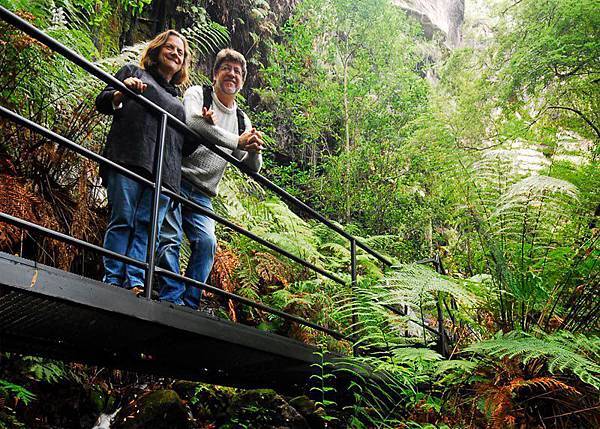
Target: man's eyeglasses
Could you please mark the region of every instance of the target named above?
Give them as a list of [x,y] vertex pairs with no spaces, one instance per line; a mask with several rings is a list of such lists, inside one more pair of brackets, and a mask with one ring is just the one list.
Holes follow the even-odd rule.
[[233,67],[227,64],[222,64],[219,69],[228,73],[232,72],[236,75],[242,77],[242,69],[239,67]]

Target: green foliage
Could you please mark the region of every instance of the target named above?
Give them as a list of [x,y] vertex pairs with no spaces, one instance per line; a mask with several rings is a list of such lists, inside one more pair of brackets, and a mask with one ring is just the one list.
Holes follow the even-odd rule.
[[600,109],[598,103],[600,92],[596,81],[600,70],[600,5],[595,0],[552,0],[540,2],[528,0],[516,3],[512,6],[507,1],[504,18],[500,24],[497,60],[500,85],[505,99],[517,97],[527,104],[526,96],[541,97],[536,106],[538,115],[556,115],[551,121],[582,132],[599,142],[600,136]]
[[416,29],[397,8],[383,1],[367,0],[358,2],[311,0],[301,3],[283,31],[283,41],[272,46],[271,61],[262,71],[267,86],[258,91],[265,110],[258,118],[257,125],[276,135],[275,155],[292,159],[270,174],[282,184],[290,186],[292,191],[314,199],[314,205],[334,218],[347,221],[354,217],[357,223],[371,232],[394,232],[405,219],[408,203],[417,210],[419,198],[412,179],[403,177],[406,160],[402,153],[403,127],[421,111],[427,96],[426,84],[414,71],[419,59],[412,39],[417,33]]
[[[474,308],[479,301],[477,296],[466,283],[446,278],[425,267],[417,265],[398,266],[378,281],[361,280],[354,289],[352,297],[342,296],[337,307],[336,317],[346,321],[354,338],[354,346],[364,351],[361,355],[347,360],[340,370],[352,375],[356,380],[351,387],[356,403],[348,409],[357,427],[369,427],[373,425],[391,428],[403,421],[403,415],[418,406],[423,409],[440,410],[441,403],[438,397],[420,386],[439,379],[441,383],[464,382],[462,375],[476,367],[469,362],[459,361],[452,364],[443,360],[441,355],[427,347],[437,336],[430,336],[436,329],[430,328],[425,318],[429,318],[441,296],[456,303],[463,309]],[[462,311],[454,316],[455,323],[471,319]],[[375,374],[369,377],[365,374]]]
[[27,356],[22,359],[26,364],[28,368],[27,371],[31,377],[38,381],[42,381],[48,383],[56,383],[67,377],[68,373],[68,370],[64,362],[60,361],[55,361],[32,356]]
[[318,400],[314,401],[321,418],[326,422],[331,422],[339,419],[329,413],[330,410],[334,409],[337,403],[332,399],[336,393],[336,389],[334,385],[336,376],[332,371],[335,365],[332,361],[328,360],[323,350],[318,350],[313,353],[319,360],[311,365],[317,372],[309,377],[310,390],[311,394],[318,396]]
[[217,53],[220,49],[229,44],[230,40],[230,35],[226,28],[205,18],[204,21],[196,22],[188,28],[184,28],[180,31],[187,39],[190,45],[190,49],[192,50],[194,57],[198,59],[207,57],[210,54]]
[[19,385],[10,382],[5,380],[0,379],[0,397],[12,396],[24,402],[25,405],[36,399],[36,395],[31,392],[25,388]]
[[136,16],[140,16],[145,6],[152,4],[152,0],[118,0],[126,10],[130,11],[132,15]]
[[[97,52],[112,53],[118,49],[114,35],[110,33],[111,28],[115,22],[115,13],[119,3],[108,0],[34,0],[30,1],[16,0],[3,0],[1,3],[10,10],[17,12],[28,12],[33,14],[35,26],[44,30],[67,46],[88,58],[97,59],[99,56]],[[64,32],[73,32],[69,35]]]
[[547,366],[549,372],[553,374],[566,373],[572,373],[584,382],[600,390],[600,366],[597,361],[600,354],[600,338],[596,336],[589,336],[574,334],[564,331],[551,334],[544,334],[537,337],[515,331],[504,335],[498,334],[495,338],[475,343],[466,348],[465,351],[473,352],[493,359],[518,358],[525,366],[535,360],[542,360]]
[[[422,77],[435,44],[423,41],[417,24],[385,0],[306,0],[298,4],[292,16],[277,33],[275,2],[244,0],[231,5],[218,1],[210,3],[225,25],[213,23],[202,6],[186,1],[179,8],[193,24],[183,30],[199,59],[232,42],[247,54],[259,48],[268,58],[249,58],[250,67],[259,69],[252,104],[259,103],[252,121],[267,134],[265,174],[342,225],[369,245],[403,262],[384,274],[375,259],[358,250],[359,281],[354,288],[330,282],[223,226],[217,231],[226,263],[220,268],[232,291],[355,336],[355,346],[363,355],[334,365],[323,349],[318,355],[312,389],[329,424],[353,427],[443,427],[442,420],[472,427],[501,427],[509,422],[494,415],[499,410],[519,425],[564,418],[565,427],[585,427],[576,419],[597,404],[587,403],[586,395],[567,395],[574,390],[597,395],[600,385],[598,325],[599,250],[598,245],[599,170],[597,161],[600,57],[598,1],[589,0],[512,1],[500,6],[495,40],[478,41],[451,52],[430,70],[431,83]],[[102,145],[106,125],[95,117],[90,103],[102,84],[2,23],[0,85],[2,104],[96,151]],[[308,220],[230,168],[215,202],[216,211],[267,240],[349,281],[350,253],[348,241],[315,222]],[[136,62],[145,45],[141,43],[116,56],[99,59],[115,52],[116,37],[105,37],[114,27],[114,16],[124,9],[139,17],[150,0],[2,0],[3,6],[33,14],[27,19],[110,72],[127,62]],[[8,126],[0,149],[14,172],[55,207],[96,207],[99,201],[92,182],[86,190],[75,185],[95,177],[83,165],[30,134],[13,144],[20,134]],[[337,342],[258,311],[238,311],[241,320],[309,342],[326,343],[329,349],[349,353],[349,343]],[[20,364],[29,379],[54,384],[73,375],[61,363],[26,357]],[[268,422],[270,412],[252,403],[229,421],[231,427],[252,427]],[[352,376],[349,392],[355,399],[346,422],[337,412],[335,380],[342,374]],[[0,379],[0,395],[29,403],[34,394],[18,385]],[[450,275],[444,276],[411,261],[430,256],[438,250]],[[72,230],[74,209],[53,213],[54,224]],[[73,193],[90,197],[81,201],[55,198]],[[78,230],[89,232],[97,223],[92,219]],[[205,392],[197,388],[192,404]],[[207,82],[198,72],[193,81]]]
[[[68,108],[69,104],[81,99],[82,93],[87,93],[88,88],[83,89],[77,85],[73,86],[73,82],[82,83],[84,78],[88,84],[92,81],[81,69],[59,55],[52,54],[50,50],[24,36],[6,23],[1,23],[5,30],[3,37],[7,43],[2,47],[3,59],[0,63],[4,71],[0,84],[1,96],[9,106],[17,106],[27,110],[23,113],[30,116],[39,115],[41,110],[51,110],[45,117],[49,123],[53,118],[52,112],[61,107]],[[35,23],[52,36],[77,51],[89,60],[99,55],[94,45],[87,25],[78,26],[80,20],[74,19],[67,23],[64,13],[54,21],[52,14],[37,16],[40,21]],[[28,4],[24,12],[46,10],[49,6],[48,2],[40,1]]]

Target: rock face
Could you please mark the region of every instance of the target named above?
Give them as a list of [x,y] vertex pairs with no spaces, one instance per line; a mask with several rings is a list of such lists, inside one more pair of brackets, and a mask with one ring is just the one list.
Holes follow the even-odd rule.
[[423,26],[426,36],[430,39],[436,32],[440,32],[445,36],[446,44],[450,47],[454,47],[458,46],[461,40],[461,26],[464,20],[465,0],[391,0],[394,4],[405,10],[411,15],[419,19]]

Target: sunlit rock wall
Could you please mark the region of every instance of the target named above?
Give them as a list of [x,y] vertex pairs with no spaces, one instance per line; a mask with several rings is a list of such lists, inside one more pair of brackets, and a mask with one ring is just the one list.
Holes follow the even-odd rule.
[[465,8],[465,0],[392,0],[393,3],[405,10],[411,15],[419,19],[422,24],[426,36],[430,38],[438,31],[442,33],[445,37],[446,44],[450,47],[455,47],[459,45],[461,40],[461,26],[464,20]]

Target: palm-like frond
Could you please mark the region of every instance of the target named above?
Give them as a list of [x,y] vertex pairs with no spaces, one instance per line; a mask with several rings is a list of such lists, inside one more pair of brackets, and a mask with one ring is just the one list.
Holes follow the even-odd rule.
[[[217,201],[216,210],[236,223],[250,229],[259,236],[293,254],[323,267],[325,258],[319,250],[320,241],[311,225],[297,215],[282,201],[269,196],[256,183],[247,180],[238,172],[228,168],[219,190],[221,198]],[[263,250],[262,246],[256,244],[252,247],[257,250]]]
[[[350,300],[346,295],[341,299],[337,312],[337,317],[350,321],[354,318],[357,322],[351,325],[353,334],[357,336],[357,344],[386,349],[397,346],[404,346],[424,341],[428,342],[438,338],[430,334],[436,330],[433,318],[442,295],[455,302],[465,310],[474,308],[480,301],[479,297],[471,290],[470,283],[445,277],[422,265],[411,264],[397,267],[375,283],[366,281],[358,283]],[[467,316],[457,315],[457,320]]]
[[226,46],[230,43],[230,36],[227,28],[215,22],[204,22],[202,23],[196,23],[189,27],[181,29],[181,33],[187,38],[191,48],[197,59],[205,58],[211,54],[215,53],[220,49]]
[[561,232],[568,231],[567,226],[572,223],[574,213],[572,208],[577,206],[578,198],[578,191],[576,187],[568,182],[550,177],[549,176],[530,176],[515,183],[501,196],[490,218],[490,228],[493,235],[501,239],[506,243],[520,244],[524,252],[543,254],[554,244],[564,242],[565,237],[559,237]]
[[491,150],[483,153],[480,159],[473,164],[470,174],[474,185],[477,188],[479,203],[478,207],[484,211],[494,206],[500,196],[504,194],[510,185],[516,182],[522,175],[517,174],[513,167],[513,154],[508,150]]
[[399,266],[385,277],[382,281],[390,290],[392,303],[399,304],[406,304],[417,307],[425,305],[429,308],[435,304],[434,294],[440,292],[445,293],[452,297],[464,308],[472,308],[479,302],[479,298],[467,287],[467,283],[463,281],[459,281],[439,274],[433,270],[425,266],[416,264],[407,264]]
[[517,332],[499,335],[495,338],[475,343],[470,346],[465,350],[495,359],[510,358],[517,358],[525,365],[535,360],[541,360],[546,363],[548,370],[552,373],[558,373],[571,372],[584,382],[589,384],[597,389],[600,389],[600,367],[598,363],[600,356],[600,338],[596,336],[589,336],[573,334],[566,331],[562,331],[552,334],[543,334],[537,337]]
[[97,65],[105,69],[114,71],[126,64],[131,63],[138,63],[143,51],[150,41],[142,41],[130,46],[124,46],[120,53],[114,56],[101,59],[96,62]]

